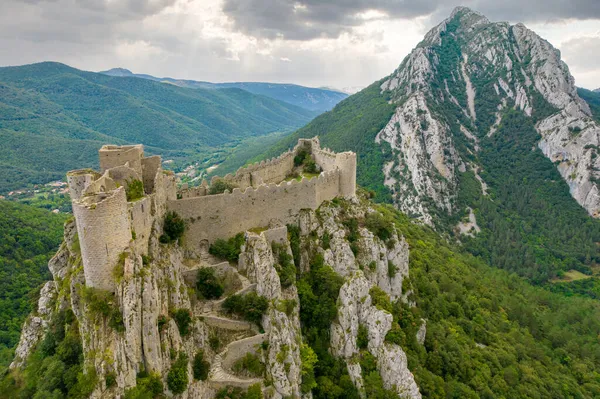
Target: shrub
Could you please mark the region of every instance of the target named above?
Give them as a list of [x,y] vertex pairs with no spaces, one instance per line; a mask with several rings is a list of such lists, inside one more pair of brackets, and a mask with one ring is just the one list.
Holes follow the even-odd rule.
[[164,220],[163,229],[163,235],[161,235],[160,240],[161,243],[169,243],[177,241],[183,234],[185,230],[185,222],[175,211],[171,211],[166,213]]
[[187,388],[189,382],[188,379],[188,357],[184,352],[180,352],[178,359],[174,362],[171,368],[168,373],[167,378],[167,383],[169,388],[172,393],[177,394],[184,392]]
[[370,230],[373,234],[383,241],[387,241],[393,237],[394,231],[393,222],[378,212],[372,212],[366,216],[365,221],[365,227]]
[[116,373],[114,372],[110,372],[109,374],[108,372],[105,378],[106,387],[109,388],[113,387],[116,383]]
[[304,163],[307,156],[310,156],[309,151],[303,148],[298,151],[294,158],[294,166],[297,167],[301,166]]
[[330,237],[328,233],[326,232],[325,231],[322,237],[322,247],[325,251],[326,250],[330,248]]
[[220,339],[218,336],[219,335],[214,334],[209,337],[209,345],[214,352],[215,350],[215,352],[220,348],[221,344]]
[[210,367],[210,365],[204,358],[204,351],[200,350],[202,351],[197,352],[194,358],[193,363],[193,371],[194,379],[203,381],[207,379]]
[[202,268],[198,270],[196,287],[199,294],[206,299],[215,299],[221,297],[224,291],[223,285],[215,274],[214,268]]
[[307,393],[317,386],[314,373],[314,367],[318,360],[317,356],[311,347],[303,343],[300,348],[301,364],[301,378],[302,376],[301,389],[302,393]]
[[232,368],[234,372],[239,373],[246,372],[252,377],[262,377],[265,371],[265,366],[256,354],[248,353],[245,356],[237,360],[234,364]]
[[307,156],[304,164],[303,171],[307,173],[316,174],[314,173],[319,173],[319,169],[315,161],[309,156]]
[[168,322],[168,320],[167,316],[163,315],[159,315],[157,321],[159,331],[162,330],[163,326]]
[[125,190],[128,203],[129,202],[134,201],[143,197],[144,195],[144,189],[142,181],[137,179],[133,179],[128,182]]
[[237,235],[228,239],[229,240],[218,239],[210,246],[209,251],[210,254],[229,261],[232,262],[237,262],[241,251],[241,246],[245,243],[244,233],[238,233]]
[[220,194],[223,193],[227,190],[231,192],[236,186],[224,180],[216,180],[210,187],[208,193],[210,195]]
[[297,301],[294,299],[282,299],[278,304],[277,309],[280,311],[284,312],[286,315],[291,316],[293,312],[297,305]]
[[189,326],[192,320],[191,316],[191,312],[187,309],[178,309],[173,312],[172,316],[176,323],[178,327],[180,334],[183,337],[190,333]]
[[215,394],[215,399],[263,399],[261,384],[257,383],[249,387],[245,393],[241,388],[229,386],[221,389]]
[[378,309],[387,311],[392,313],[393,308],[389,297],[387,293],[377,286],[373,286],[369,291],[369,295],[371,296],[373,306],[376,306]]
[[252,292],[244,296],[238,295],[233,295],[229,297],[224,301],[223,306],[226,312],[236,314],[249,321],[260,324],[263,315],[266,311],[268,307],[268,300],[264,297],[260,296],[254,292]]
[[358,332],[357,337],[357,347],[360,349],[366,349],[368,345],[369,340],[368,335],[368,328],[363,324],[359,324]]
[[396,276],[398,268],[397,267],[393,262],[389,261],[388,262],[388,275],[390,278],[394,278]]
[[296,268],[292,260],[292,256],[287,253],[285,246],[281,244],[273,243],[272,248],[274,254],[279,262],[275,266],[277,272],[279,276],[280,282],[283,288],[288,288],[296,282]]

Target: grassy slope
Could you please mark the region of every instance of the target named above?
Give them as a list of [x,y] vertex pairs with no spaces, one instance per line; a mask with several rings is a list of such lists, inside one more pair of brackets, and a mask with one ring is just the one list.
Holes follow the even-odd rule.
[[61,176],[67,170],[89,165],[96,157],[94,153],[102,143],[144,143],[150,152],[159,153],[165,156],[179,158],[202,152],[210,152],[214,148],[240,138],[259,136],[277,131],[288,131],[303,125],[313,117],[316,113],[298,107],[237,89],[212,90],[188,89],[137,78],[118,78],[82,71],[57,63],[43,63],[17,67],[0,68],[0,136],[4,145],[0,158],[0,165],[11,168],[17,176],[7,176],[0,179],[0,192],[18,187],[27,182],[40,182]]

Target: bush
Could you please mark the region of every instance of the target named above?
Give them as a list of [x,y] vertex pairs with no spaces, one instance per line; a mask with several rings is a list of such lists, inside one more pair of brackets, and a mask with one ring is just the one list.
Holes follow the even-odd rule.
[[254,292],[252,292],[244,296],[238,295],[233,295],[229,297],[224,301],[223,306],[226,312],[236,314],[249,321],[254,322],[260,325],[262,317],[268,308],[268,300],[264,297],[260,296]]
[[249,376],[258,378],[262,377],[265,371],[265,366],[256,354],[248,353],[245,356],[237,360],[234,364],[232,368],[234,372],[239,373],[246,372]]
[[215,274],[214,268],[202,268],[198,270],[196,287],[199,294],[201,294],[203,298],[208,299],[215,299],[221,297],[224,291],[223,285]]
[[365,219],[365,227],[369,230],[376,236],[383,241],[387,241],[393,237],[394,231],[393,222],[382,215],[378,212],[372,212],[367,215]]
[[389,261],[388,262],[388,276],[392,279],[396,276],[398,268],[397,267],[393,262]]
[[371,296],[372,301],[372,305],[377,307],[378,309],[387,311],[392,313],[393,308],[389,297],[387,293],[377,286],[373,286],[369,291],[369,295]]
[[357,347],[360,349],[367,349],[369,340],[368,335],[368,328],[363,324],[359,324],[357,339]]
[[311,347],[303,343],[300,348],[301,362],[301,378],[302,376],[301,389],[302,393],[306,394],[307,393],[317,386],[314,373],[314,366],[317,364],[318,360],[317,356]]
[[128,203],[129,202],[134,201],[143,197],[144,197],[144,189],[142,181],[137,179],[133,179],[128,182],[125,190]]
[[166,213],[164,220],[163,227],[163,235],[161,235],[160,240],[161,243],[169,243],[177,241],[183,234],[185,230],[185,222],[175,211],[171,211]]
[[287,253],[285,246],[281,244],[273,243],[272,246],[272,250],[278,261],[278,262],[275,266],[277,272],[279,276],[280,282],[283,288],[288,288],[296,282],[296,274],[297,270],[292,260],[292,256]]
[[262,390],[261,385],[257,383],[249,387],[245,393],[241,388],[229,386],[221,389],[216,393],[215,399],[263,399]]
[[173,312],[172,316],[176,323],[178,327],[181,336],[183,337],[189,334],[190,330],[189,331],[189,326],[192,320],[191,316],[191,312],[187,309],[178,309]]
[[180,352],[178,359],[173,364],[167,376],[167,383],[170,391],[175,394],[180,394],[186,390],[189,382],[188,379],[188,357],[184,352]]
[[200,350],[195,356],[193,362],[193,371],[194,379],[203,381],[207,379],[210,367],[210,363],[204,360],[204,351]]
[[218,180],[210,186],[208,193],[210,195],[220,194],[225,192],[227,189],[230,193],[236,186],[223,180]]
[[241,251],[241,246],[245,243],[245,238],[243,233],[238,233],[237,235],[228,239],[229,240],[218,239],[210,246],[209,251],[210,254],[229,261],[232,262],[237,262]]

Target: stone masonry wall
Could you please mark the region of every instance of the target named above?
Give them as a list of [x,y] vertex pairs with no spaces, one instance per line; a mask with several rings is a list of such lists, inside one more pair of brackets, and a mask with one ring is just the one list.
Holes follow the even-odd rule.
[[199,250],[202,242],[206,240],[211,243],[218,238],[228,238],[240,232],[256,227],[284,225],[294,220],[301,209],[316,209],[322,201],[330,200],[339,195],[337,187],[340,173],[338,169],[328,172],[324,172],[320,176],[309,179],[304,178],[301,182],[294,180],[278,184],[264,185],[257,188],[248,188],[244,191],[237,188],[230,193],[182,199],[167,202],[169,210],[175,211],[187,221],[187,227],[184,242],[189,249]]
[[97,198],[89,197],[81,201],[73,201],[73,211],[75,218],[78,232],[85,277],[87,286],[93,287],[105,290],[114,290],[114,282],[113,271],[119,259],[120,254],[129,246],[131,235],[127,202],[124,188],[121,187],[107,194],[100,194]]
[[142,169],[143,147],[142,145],[125,146],[117,146],[107,145],[102,147],[99,151],[100,165],[100,169],[102,173],[108,169],[124,165],[129,161],[129,166],[133,169],[140,175],[142,175]]
[[256,187],[262,184],[277,183],[283,181],[293,169],[294,165],[294,158],[296,153],[296,149],[286,152],[279,157],[253,164],[243,168],[238,169],[235,175],[227,174],[223,179],[233,184],[243,190],[249,187]]

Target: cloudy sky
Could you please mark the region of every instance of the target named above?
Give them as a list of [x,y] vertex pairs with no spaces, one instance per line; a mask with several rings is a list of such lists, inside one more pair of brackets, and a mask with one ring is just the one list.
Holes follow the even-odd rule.
[[[197,0],[0,0],[0,65],[17,65],[49,60],[62,62],[81,69],[96,71],[117,67],[127,68],[137,73],[210,81],[259,81],[288,82],[311,86],[327,86],[345,89],[362,87],[391,73],[429,29],[449,15],[456,2],[448,0]],[[590,88],[600,87],[600,0],[472,0],[461,3],[483,13],[493,21],[523,22],[559,48],[579,86]]]

